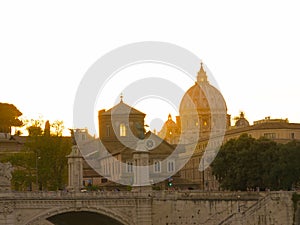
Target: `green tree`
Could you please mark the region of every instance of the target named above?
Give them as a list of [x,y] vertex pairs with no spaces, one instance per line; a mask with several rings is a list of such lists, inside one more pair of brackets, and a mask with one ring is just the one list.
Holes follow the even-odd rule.
[[23,151],[19,153],[16,153],[4,156],[1,161],[6,162],[11,162],[14,167],[14,171],[12,173],[12,177],[11,184],[12,182],[12,187],[14,190],[23,191],[31,190],[32,188],[32,184],[35,180],[35,174],[36,170],[34,168],[34,158],[32,153],[27,151]]
[[236,139],[233,139],[224,144],[221,148],[218,155],[212,164],[213,173],[220,183],[222,188],[232,190],[240,190],[255,189],[256,187],[265,188],[274,188],[273,185],[277,183],[272,176],[273,168],[276,168],[279,159],[278,146],[276,142],[263,138],[257,139],[257,140],[245,134]]
[[277,181],[278,189],[290,190],[294,188],[298,185],[300,184],[300,143],[295,141],[293,141],[284,145],[280,145],[280,151],[278,169],[274,169],[276,170],[272,173],[275,173],[278,178],[278,183]]
[[19,127],[23,125],[22,121],[18,118],[23,114],[12,104],[4,103],[0,103],[0,132],[7,133],[11,133],[11,127]]
[[230,190],[247,190],[248,188],[253,189],[259,187],[263,189],[268,188],[274,190],[289,190],[300,184],[300,143],[295,141],[285,144],[278,144],[271,140],[263,138],[255,139],[247,135],[242,135],[237,139],[232,139],[230,140],[222,146],[216,158],[212,164],[213,173],[219,182],[222,188]]
[[[67,160],[66,156],[71,152],[71,138],[62,136],[62,128],[63,124],[62,121],[56,122],[54,127],[47,122],[44,130],[42,127],[44,121],[38,120],[40,121],[31,121],[31,124],[27,127],[29,134],[24,150],[17,156],[12,156],[10,160],[16,169],[13,175],[13,179],[15,183],[15,188],[23,190],[26,185],[30,187],[31,185],[27,183],[37,184],[39,189],[40,190],[56,190],[64,188],[67,182]],[[55,133],[48,133],[49,127],[53,129]],[[23,183],[24,177],[28,177],[28,182]],[[23,166],[18,165],[23,161]]]

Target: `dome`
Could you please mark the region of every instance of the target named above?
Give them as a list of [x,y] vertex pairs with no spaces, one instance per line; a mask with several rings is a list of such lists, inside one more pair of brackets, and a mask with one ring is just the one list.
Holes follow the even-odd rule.
[[190,88],[188,90],[183,97],[181,101],[179,111],[181,115],[185,113],[190,112],[197,110],[198,113],[209,113],[213,108],[213,111],[224,110],[224,106],[227,112],[227,109],[225,101],[222,95],[219,90],[214,87],[208,82],[206,73],[203,68],[203,64],[201,62],[201,67],[197,77],[197,82]]
[[202,62],[201,67],[199,71],[197,76],[197,80],[193,86],[185,93],[181,101],[179,110],[181,121],[181,132],[185,135],[185,139],[192,141],[198,136],[203,138],[208,137],[211,133],[222,132],[228,127],[228,123],[230,117],[227,113],[227,109],[225,101],[222,95],[219,90],[210,84],[207,78],[206,72],[204,70]]
[[172,120],[172,117],[170,113],[168,116],[168,120],[164,123],[164,127],[169,128],[177,128],[177,127],[176,123]]
[[168,119],[164,124],[161,130],[158,134],[158,136],[165,140],[171,144],[174,144],[178,142],[178,139],[180,135],[180,129],[178,126],[178,124],[172,120],[172,117],[170,113],[168,116]]
[[240,115],[240,117],[236,118],[237,120],[235,124],[235,127],[245,127],[250,126],[249,122],[248,121],[245,117],[244,112],[241,112]]

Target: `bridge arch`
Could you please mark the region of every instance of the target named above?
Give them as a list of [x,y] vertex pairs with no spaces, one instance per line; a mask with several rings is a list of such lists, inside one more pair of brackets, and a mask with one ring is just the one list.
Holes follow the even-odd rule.
[[66,214],[65,215],[72,213],[77,214],[83,213],[81,214],[90,214],[90,215],[94,214],[94,216],[98,215],[98,216],[115,221],[115,225],[136,225],[135,221],[133,221],[133,217],[128,216],[121,212],[103,207],[79,207],[81,208],[73,207],[58,207],[47,210],[46,210],[39,214],[33,217],[29,220],[24,223],[24,225],[31,225],[40,224],[37,222],[43,220],[47,220],[51,221],[50,217],[51,218],[56,218],[60,215]]

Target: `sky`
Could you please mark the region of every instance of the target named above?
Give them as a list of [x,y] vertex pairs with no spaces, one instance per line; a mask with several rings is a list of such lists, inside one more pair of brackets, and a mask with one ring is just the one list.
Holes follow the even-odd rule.
[[[300,123],[300,113],[299,100],[300,94],[299,83],[300,35],[299,28],[300,22],[299,5],[298,1],[184,1],[154,1],[19,1],[1,1],[0,6],[0,101],[14,104],[27,119],[42,117],[51,121],[63,120],[67,128],[73,127],[73,105],[77,89],[86,72],[100,57],[121,46],[142,41],[159,41],[171,43],[182,47],[192,52],[202,59],[214,76],[227,103],[228,113],[235,117],[243,110],[250,123],[268,116],[272,118],[289,118],[290,122]],[[152,117],[146,121],[150,124],[160,117],[160,121],[166,120],[169,112],[176,114],[176,107],[170,105],[166,107],[149,107],[154,99],[146,100],[138,103],[134,106]],[[112,85],[108,92],[114,101],[105,101],[100,98],[95,104],[95,109],[111,108],[122,91],[119,86]],[[184,87],[188,88],[192,81],[187,81]],[[159,74],[160,68],[151,68]],[[177,73],[169,68],[168,74]],[[163,105],[165,101],[157,100]],[[136,68],[140,72],[144,70],[140,68]],[[123,99],[126,103],[126,94]]]

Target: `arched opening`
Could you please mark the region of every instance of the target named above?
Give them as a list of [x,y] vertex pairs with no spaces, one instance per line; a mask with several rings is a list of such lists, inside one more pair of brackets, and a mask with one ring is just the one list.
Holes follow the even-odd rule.
[[123,123],[121,123],[120,126],[120,136],[125,137],[126,135],[126,125]]
[[87,211],[76,212],[72,211],[74,212],[68,212],[55,215],[48,218],[46,219],[55,225],[98,225],[102,224],[109,225],[125,225],[120,222],[108,216],[101,214],[93,212],[85,212]]

